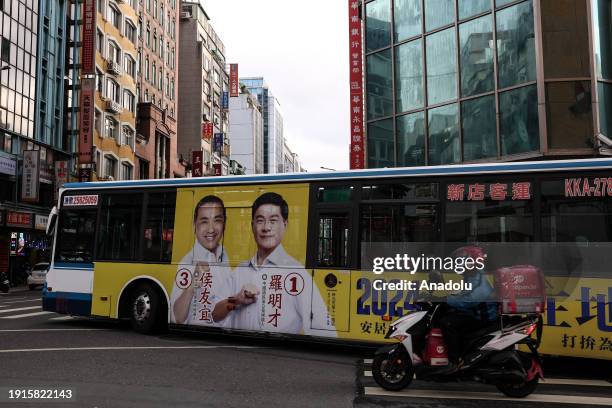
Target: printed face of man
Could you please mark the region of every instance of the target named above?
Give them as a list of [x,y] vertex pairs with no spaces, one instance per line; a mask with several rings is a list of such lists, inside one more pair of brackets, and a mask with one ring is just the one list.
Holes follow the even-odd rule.
[[287,225],[287,221],[284,220],[281,213],[281,209],[279,206],[271,204],[263,204],[256,210],[253,221],[253,233],[259,249],[266,251],[272,251],[280,244],[284,236]]
[[223,236],[224,223],[223,210],[220,204],[216,203],[207,203],[198,208],[197,216],[195,222],[195,232],[198,242],[205,248],[212,252],[216,250]]

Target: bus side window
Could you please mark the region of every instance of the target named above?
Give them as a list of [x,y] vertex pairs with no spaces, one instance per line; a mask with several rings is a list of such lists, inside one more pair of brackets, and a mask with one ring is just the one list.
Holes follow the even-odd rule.
[[176,202],[176,192],[164,192],[162,193],[152,193],[148,194],[147,206],[145,212],[146,216],[144,226],[143,237],[144,241],[143,254],[143,261],[156,262],[170,262],[172,255],[173,234]]
[[91,263],[93,260],[93,253],[95,234],[95,227],[97,210],[88,209],[86,210],[65,210],[61,212],[60,217],[59,228],[57,234],[55,261],[66,263]]
[[349,249],[350,243],[349,226],[350,224],[348,212],[320,212],[318,219],[317,254],[316,261],[318,267],[338,267],[343,268],[348,267],[349,259]]
[[102,203],[98,236],[97,259],[101,260],[132,261],[136,260],[138,255],[137,250],[140,240],[138,232],[141,226],[142,212],[143,194],[131,194],[113,193],[104,195]]

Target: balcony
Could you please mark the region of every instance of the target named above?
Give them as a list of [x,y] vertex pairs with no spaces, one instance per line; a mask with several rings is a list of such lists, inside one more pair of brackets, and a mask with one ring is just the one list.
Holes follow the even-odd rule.
[[110,99],[106,99],[105,102],[105,107],[106,111],[112,113],[116,114],[120,114],[122,110],[121,105],[121,104],[115,101]]
[[107,72],[114,75],[120,75],[121,73],[121,66],[116,62],[110,59],[106,59],[106,64]]

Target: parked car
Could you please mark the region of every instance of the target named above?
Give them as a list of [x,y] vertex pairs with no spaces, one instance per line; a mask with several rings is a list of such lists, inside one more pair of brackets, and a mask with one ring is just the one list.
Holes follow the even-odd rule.
[[29,272],[27,280],[28,285],[30,290],[33,290],[40,286],[44,286],[46,282],[46,276],[49,269],[50,263],[45,262],[35,264],[31,271]]

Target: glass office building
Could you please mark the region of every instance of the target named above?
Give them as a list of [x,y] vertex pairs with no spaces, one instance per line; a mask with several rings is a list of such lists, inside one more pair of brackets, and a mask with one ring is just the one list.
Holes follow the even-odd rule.
[[612,137],[612,87],[611,0],[372,0],[364,2],[365,38],[365,65],[367,140],[367,166],[371,168],[450,164],[466,162],[523,160],[537,158],[590,157],[601,154],[597,139],[599,133]]

